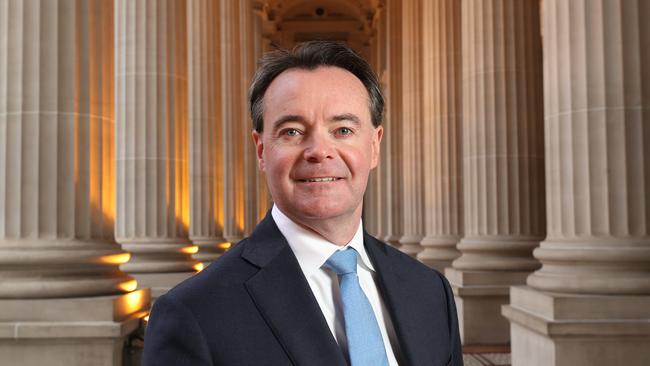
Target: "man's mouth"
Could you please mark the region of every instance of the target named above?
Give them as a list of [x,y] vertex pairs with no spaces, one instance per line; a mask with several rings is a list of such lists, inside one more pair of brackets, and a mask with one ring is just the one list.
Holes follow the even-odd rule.
[[297,179],[301,182],[305,182],[309,183],[314,182],[331,182],[336,181],[341,179],[343,178],[331,177],[319,177],[317,178],[313,178],[301,179]]

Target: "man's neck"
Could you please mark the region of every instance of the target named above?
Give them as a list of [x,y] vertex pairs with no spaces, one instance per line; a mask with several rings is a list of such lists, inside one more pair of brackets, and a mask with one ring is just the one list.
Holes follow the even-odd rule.
[[296,224],[321,236],[331,243],[341,246],[348,244],[353,238],[357,231],[361,221],[361,207],[350,215],[345,215],[333,217],[326,219],[319,219],[299,218],[295,217],[278,207],[282,212],[286,216]]

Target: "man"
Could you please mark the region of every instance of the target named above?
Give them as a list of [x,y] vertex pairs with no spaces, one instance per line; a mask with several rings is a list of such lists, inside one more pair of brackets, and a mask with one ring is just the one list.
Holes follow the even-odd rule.
[[384,102],[375,76],[366,62],[344,45],[330,42],[309,42],[291,51],[276,51],[265,56],[251,86],[250,104],[254,127],[253,135],[260,169],[265,173],[274,204],[272,209],[249,237],[236,245],[209,267],[158,299],[153,307],[145,338],[144,365],[359,365],[463,365],[454,300],[449,285],[443,276],[365,233],[361,222],[363,199],[369,173],[377,165],[383,129],[380,125]]

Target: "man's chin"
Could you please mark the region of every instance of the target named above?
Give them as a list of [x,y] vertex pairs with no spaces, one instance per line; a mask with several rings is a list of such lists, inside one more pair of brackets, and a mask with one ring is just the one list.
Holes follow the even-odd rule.
[[350,219],[354,219],[354,212],[356,211],[329,204],[324,204],[322,205],[314,205],[306,207],[300,207],[295,211],[296,219],[303,221],[316,221],[331,220]]

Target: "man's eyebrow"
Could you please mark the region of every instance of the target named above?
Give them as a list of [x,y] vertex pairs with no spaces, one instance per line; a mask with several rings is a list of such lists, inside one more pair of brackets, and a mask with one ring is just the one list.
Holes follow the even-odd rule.
[[357,125],[361,124],[361,122],[360,118],[355,115],[351,113],[343,113],[345,114],[341,114],[333,116],[330,120],[335,122],[342,121],[350,121]]
[[302,116],[298,115],[293,115],[289,114],[291,115],[283,115],[273,122],[272,129],[274,130],[278,128],[283,124],[289,122],[304,122],[305,120],[306,119]]

